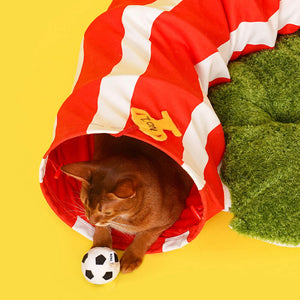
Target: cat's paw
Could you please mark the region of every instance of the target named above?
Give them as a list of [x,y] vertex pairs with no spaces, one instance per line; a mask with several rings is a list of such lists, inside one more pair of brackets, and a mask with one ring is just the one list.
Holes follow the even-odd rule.
[[123,273],[129,273],[131,272],[141,265],[143,258],[135,255],[132,253],[128,251],[125,251],[125,252],[121,259],[120,264],[120,271]]

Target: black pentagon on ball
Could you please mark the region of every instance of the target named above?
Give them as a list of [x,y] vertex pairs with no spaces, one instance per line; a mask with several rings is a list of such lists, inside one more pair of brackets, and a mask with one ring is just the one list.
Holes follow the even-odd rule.
[[100,255],[95,258],[96,264],[97,265],[103,265],[106,260],[106,259],[102,254]]
[[115,262],[118,262],[119,261],[118,257],[116,253],[114,253]]
[[93,271],[87,270],[85,272],[85,276],[89,279],[91,280],[94,276],[92,272]]
[[86,253],[82,259],[82,263],[84,263],[88,257],[88,253]]
[[103,279],[108,280],[112,278],[113,277],[113,273],[110,271],[111,272],[106,272],[104,276],[103,275]]

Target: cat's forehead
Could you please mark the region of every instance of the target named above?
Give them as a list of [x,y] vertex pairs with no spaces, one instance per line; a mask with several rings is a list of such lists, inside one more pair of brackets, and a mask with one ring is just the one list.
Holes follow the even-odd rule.
[[105,176],[97,178],[94,178],[89,186],[87,191],[88,191],[89,198],[96,199],[94,200],[99,201],[107,198],[107,194],[112,192],[115,188],[117,184],[118,180],[116,177]]
[[115,187],[117,183],[125,179],[125,178],[129,178],[134,177],[134,172],[131,171],[126,168],[117,168],[110,166],[102,166],[102,167],[96,170],[92,175],[91,186],[95,189],[104,189],[109,191]]
[[99,187],[92,189],[88,192],[87,203],[86,203],[90,209],[106,209],[114,206],[116,200],[112,193],[109,193],[100,187]]

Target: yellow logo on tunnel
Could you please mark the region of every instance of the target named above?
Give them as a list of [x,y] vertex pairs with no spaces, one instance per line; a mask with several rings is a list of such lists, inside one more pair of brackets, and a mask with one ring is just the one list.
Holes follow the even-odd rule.
[[167,134],[163,131],[167,130],[172,132],[176,137],[180,137],[182,135],[170,117],[167,111],[161,111],[162,119],[157,120],[151,117],[148,112],[141,109],[135,108],[131,108],[132,119],[134,123],[138,126],[141,131],[154,139],[158,141],[165,141],[167,138]]

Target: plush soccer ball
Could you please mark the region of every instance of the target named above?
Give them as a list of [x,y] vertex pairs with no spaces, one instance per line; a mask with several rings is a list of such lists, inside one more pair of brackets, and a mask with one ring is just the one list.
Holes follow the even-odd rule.
[[109,248],[103,247],[96,247],[89,250],[84,256],[82,260],[82,270],[83,274],[88,281],[94,284],[104,284],[109,282],[115,279],[118,274],[120,270],[120,265],[118,257],[115,251]]

